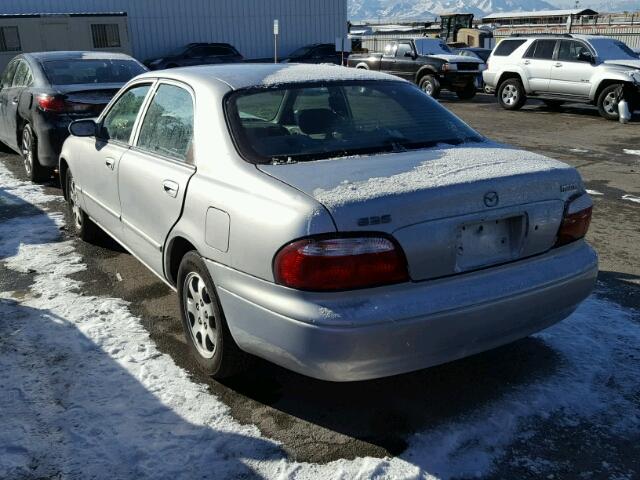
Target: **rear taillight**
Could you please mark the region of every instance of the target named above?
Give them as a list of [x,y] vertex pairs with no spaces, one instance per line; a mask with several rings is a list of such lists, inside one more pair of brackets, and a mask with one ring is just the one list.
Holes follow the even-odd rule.
[[37,102],[39,107],[44,111],[59,112],[66,111],[65,103],[63,98],[52,95],[42,94],[37,96]]
[[75,102],[70,102],[64,99],[64,97],[45,94],[42,94],[37,96],[38,105],[42,111],[61,113],[86,113],[96,109],[96,106],[92,104],[79,103]]
[[578,240],[584,238],[588,231],[592,215],[593,204],[589,196],[585,194],[571,201],[567,204],[557,236],[557,240],[555,246],[561,246]]
[[397,283],[409,280],[405,257],[401,249],[390,238],[371,236],[359,237],[311,238],[299,240],[285,246],[278,252],[274,260],[274,273],[276,282],[285,286],[302,290],[323,291],[349,290]]

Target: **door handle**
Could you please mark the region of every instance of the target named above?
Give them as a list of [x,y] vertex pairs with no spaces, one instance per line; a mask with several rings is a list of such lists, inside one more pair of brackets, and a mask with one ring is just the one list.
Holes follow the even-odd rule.
[[113,170],[115,165],[115,160],[112,158],[106,158],[105,163],[105,164],[109,169]]
[[563,65],[562,63],[558,62],[553,65],[556,67],[562,67]]
[[13,99],[11,100],[13,104],[17,104],[19,100],[19,97],[13,97],[15,98],[11,98]]
[[177,196],[179,189],[179,184],[173,181],[169,180],[165,180],[162,184],[163,186],[163,190],[170,196],[174,198]]
[[529,65],[531,63],[530,60],[525,60],[524,63],[525,65]]

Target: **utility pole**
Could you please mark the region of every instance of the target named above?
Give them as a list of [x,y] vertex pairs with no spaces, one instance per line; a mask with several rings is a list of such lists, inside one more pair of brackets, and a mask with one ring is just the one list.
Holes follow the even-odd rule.
[[274,44],[274,63],[278,63],[278,47],[279,25],[279,20],[275,19],[273,24]]

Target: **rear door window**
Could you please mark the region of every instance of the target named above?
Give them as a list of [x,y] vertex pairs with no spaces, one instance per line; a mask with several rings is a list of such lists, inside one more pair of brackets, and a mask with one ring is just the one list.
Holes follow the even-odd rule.
[[151,86],[148,84],[132,87],[117,99],[105,116],[102,123],[101,137],[108,140],[112,140],[117,142],[128,143],[138,114],[146,96]]
[[524,58],[528,58],[544,60],[552,60],[557,40],[536,40],[527,51]]
[[176,85],[161,84],[155,93],[143,120],[138,138],[137,147],[146,151],[181,161],[186,161],[190,150],[193,136],[194,114],[193,101],[190,92]]
[[12,83],[18,63],[18,60],[10,63],[3,73],[2,78],[0,82],[0,88],[7,88],[11,87]]
[[499,43],[493,52],[493,56],[508,56],[512,54],[515,50],[526,42],[526,40],[504,40]]
[[11,86],[15,88],[20,87],[24,87],[28,85],[27,81],[30,76],[30,70],[28,64],[24,61],[19,61],[17,65],[14,77]]

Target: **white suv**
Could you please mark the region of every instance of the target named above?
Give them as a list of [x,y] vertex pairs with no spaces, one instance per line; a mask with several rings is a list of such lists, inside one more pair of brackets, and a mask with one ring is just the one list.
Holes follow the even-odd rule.
[[565,34],[552,36],[544,35],[521,37],[516,36],[502,40],[496,47],[489,58],[487,70],[483,71],[483,80],[488,87],[496,92],[498,101],[503,108],[515,111],[524,105],[528,97],[542,99],[549,107],[557,107],[565,102],[589,103],[597,106],[602,117],[612,120],[618,119],[618,101],[624,97],[630,105],[630,110],[640,107],[640,60],[626,44],[613,38],[594,36]]

